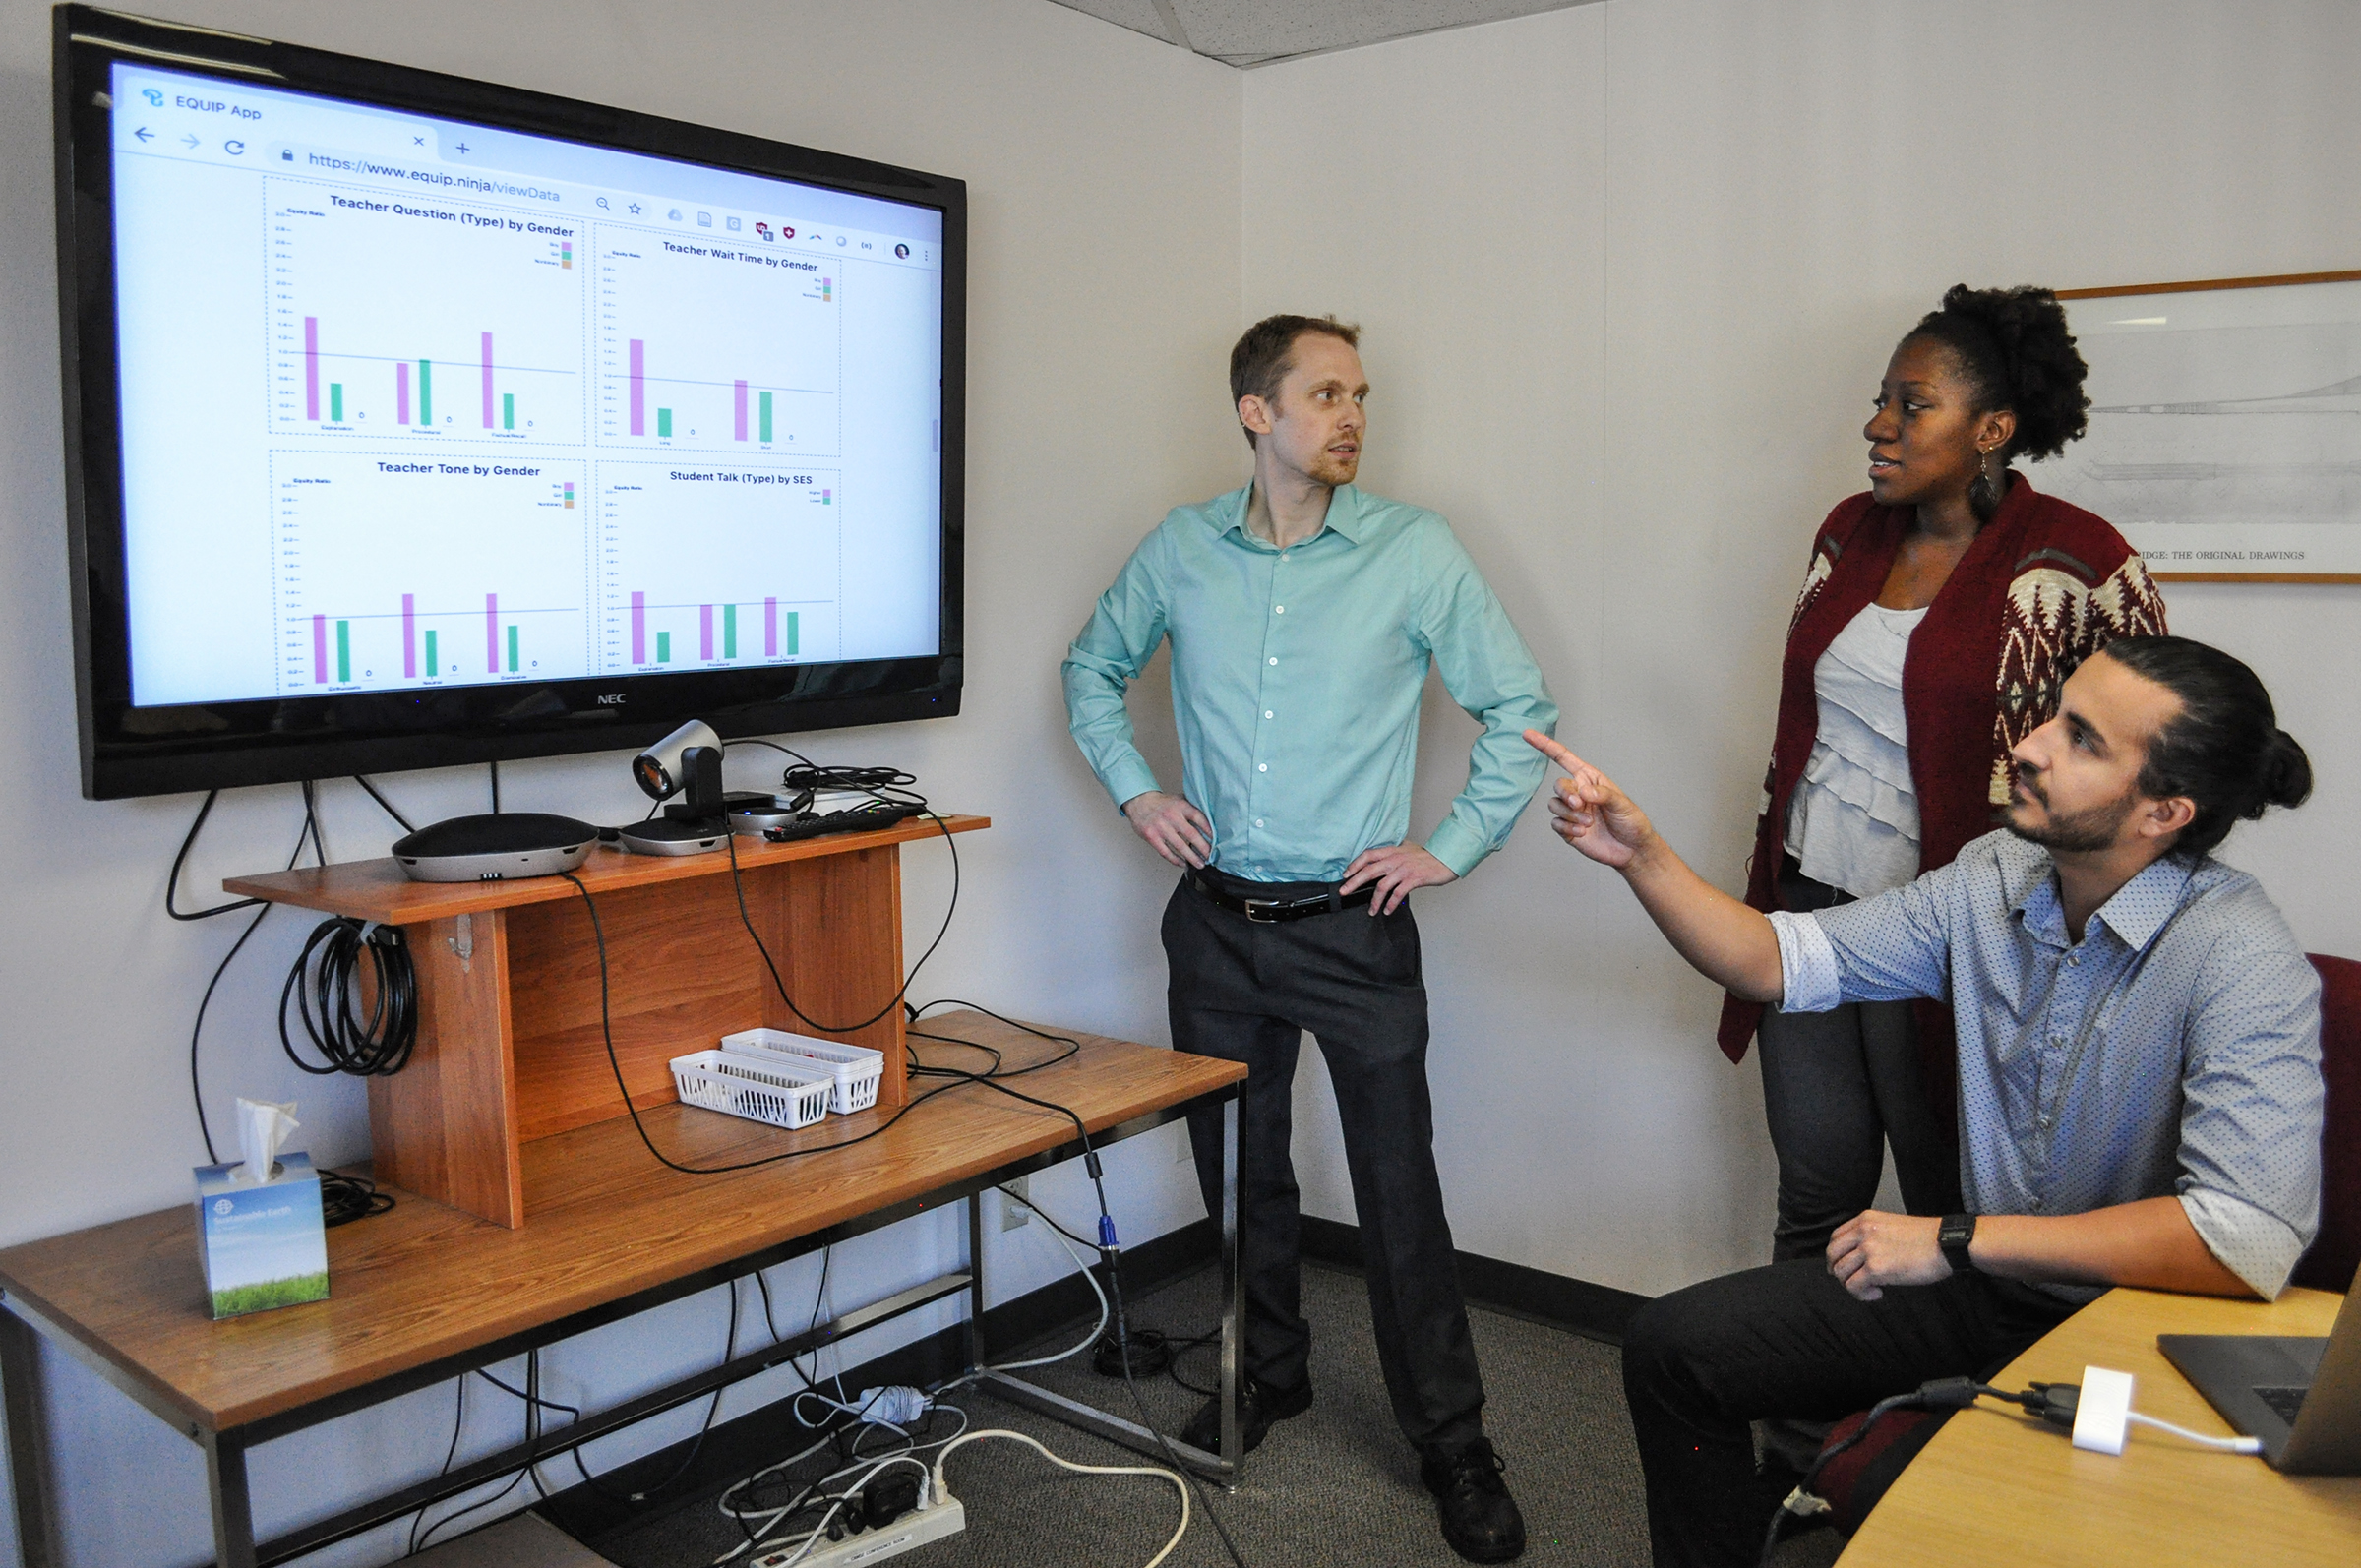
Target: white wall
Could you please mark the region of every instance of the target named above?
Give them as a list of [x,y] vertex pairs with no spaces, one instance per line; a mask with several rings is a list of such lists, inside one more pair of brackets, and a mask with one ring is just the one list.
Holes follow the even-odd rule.
[[[1965,7],[1622,0],[1239,74],[1040,0],[419,5],[402,8],[174,0],[178,16],[965,175],[974,206],[969,712],[954,721],[824,737],[825,755],[910,765],[944,804],[999,819],[965,843],[961,916],[919,995],[952,995],[1146,1041],[1165,1039],[1155,919],[1170,878],[1126,834],[1063,737],[1055,666],[1090,600],[1165,507],[1238,483],[1245,455],[1223,409],[1223,355],[1242,322],[1276,308],[1359,317],[1376,389],[1368,484],[1451,514],[1532,642],[1569,715],[1561,733],[1633,788],[1701,867],[1735,886],[1768,740],[1779,640],[1811,524],[1859,481],[1858,420],[1891,341],[1954,280],[2077,286],[2353,267],[2361,216],[2346,188],[2361,15],[2340,3],[2017,3]],[[1420,896],[1435,998],[1438,1141],[1462,1247],[1635,1291],[1657,1292],[1764,1255],[1773,1179],[1754,1074],[1712,1052],[1716,995],[1675,964],[1609,878],[1572,861],[1535,815],[1468,884]],[[90,805],[63,764],[0,774],[0,819],[19,825],[1,930],[0,1244],[179,1202],[199,1149],[183,1084],[188,1011],[231,932],[168,925],[154,906],[193,800]],[[11,0],[0,25],[0,727],[57,750],[72,732],[55,377],[44,10]],[[2316,949],[2361,953],[2353,900],[2357,745],[2344,734],[2361,589],[2178,586],[2174,624],[2256,662],[2321,768],[2315,806],[2232,840]],[[52,1363],[74,1562],[193,1562],[208,1550],[196,1453],[91,1378]],[[300,1098],[314,1149],[351,1159],[367,1142],[358,1090],[294,1080],[269,1035],[269,1005],[304,922],[279,917],[225,982],[207,1040],[208,1098]],[[431,1473],[450,1431],[445,1388],[258,1461],[265,1529],[337,1506],[316,1477]],[[553,1357],[556,1397],[605,1400],[717,1354],[724,1309],[712,1294]],[[190,886],[282,859],[296,827],[290,789],[234,792],[215,814]],[[1116,1197],[1128,1240],[1194,1217],[1195,1200],[1168,1137],[1126,1147]],[[958,1249],[946,1226],[920,1222],[847,1250],[836,1275],[846,1304],[935,1271]],[[616,757],[505,769],[515,805],[617,817],[634,800]],[[1300,1162],[1313,1212],[1352,1214],[1315,1066],[1304,1074]],[[1430,826],[1463,777],[1470,722],[1431,700],[1416,827]],[[330,846],[340,857],[380,853],[388,828],[349,785],[330,787]],[[480,772],[389,780],[416,815],[479,809]],[[909,855],[912,951],[931,935],[948,885],[940,850]],[[1152,760],[1177,779],[1158,672],[1134,694]],[[1008,1238],[1010,1290],[1061,1266],[1034,1230]],[[471,1397],[470,1452],[514,1434],[513,1411]],[[688,1430],[680,1419],[592,1453],[602,1465]],[[780,1295],[810,1310],[811,1270],[793,1269]],[[384,1536],[333,1559],[384,1561]]]
[[[624,0],[337,6],[253,0],[152,0],[175,18],[531,88],[965,177],[972,204],[967,711],[952,721],[812,737],[817,755],[909,766],[943,807],[993,814],[999,826],[965,838],[958,922],[913,995],[969,996],[1000,1010],[1160,1043],[1166,1038],[1154,923],[1168,877],[1122,831],[1064,736],[1057,670],[1065,642],[1123,555],[1175,498],[1226,489],[1238,462],[1219,412],[1237,306],[1239,74],[1041,0],[671,3]],[[175,926],[157,912],[165,870],[197,801],[82,802],[74,778],[55,324],[46,7],[10,0],[0,15],[0,731],[25,738],[32,763],[0,771],[0,819],[20,823],[0,925],[0,1245],[185,1201],[203,1151],[188,1102],[186,1047],[191,1010],[236,921]],[[98,1566],[211,1560],[197,1451],[76,1365],[48,1363],[71,1561]],[[359,1083],[303,1080],[280,1059],[270,1009],[307,920],[280,914],[266,925],[214,998],[204,1076],[216,1129],[236,1094],[300,1101],[304,1142],[328,1161],[366,1155],[365,1098]],[[343,1506],[357,1481],[432,1474],[450,1437],[449,1385],[257,1455],[258,1504],[265,1532]],[[727,1312],[712,1293],[547,1357],[558,1400],[602,1402],[718,1357]],[[206,902],[223,874],[282,864],[299,820],[292,787],[231,792],[207,829],[183,896]],[[939,1271],[962,1245],[948,1215],[863,1239],[838,1257],[832,1292],[847,1307]],[[1126,1241],[1141,1241],[1201,1213],[1167,1133],[1126,1146],[1108,1160]],[[615,821],[637,814],[620,755],[506,767],[507,803]],[[327,839],[337,858],[383,854],[392,828],[348,782],[330,784]],[[381,781],[415,819],[484,809],[479,769]],[[1028,1289],[1071,1268],[1037,1225],[995,1241],[1001,1295]],[[942,848],[907,853],[910,952],[932,937],[950,886]],[[479,1383],[469,1391],[468,1452],[515,1439],[515,1405]],[[689,1433],[690,1412],[592,1449],[598,1467]],[[809,1315],[815,1268],[776,1270],[781,1313]],[[400,1544],[383,1532],[324,1560],[384,1562]],[[869,1335],[843,1354],[858,1361],[943,1320]],[[1042,1199],[1079,1225],[1085,1198],[1045,1178]],[[723,1419],[783,1391],[776,1376],[731,1396]],[[0,1506],[0,1561],[13,1561],[13,1524]]]
[[[1738,888],[1771,730],[1781,638],[1812,528],[1831,504],[1863,486],[1859,423],[1891,343],[1954,281],[2089,286],[2361,266],[2349,152],[2361,128],[2361,13],[2340,3],[2006,3],[1967,7],[1611,0],[1592,6],[1255,70],[1246,78],[1244,311],[1333,310],[1362,322],[1374,392],[1365,483],[1448,513],[1529,636],[1568,713],[1560,736],[1620,779],[1708,875]],[[1753,1061],[1732,1069],[1711,1046],[1718,995],[1673,959],[1612,878],[1573,860],[1535,814],[1468,884],[1420,896],[1435,1008],[1438,1145],[1461,1247],[1649,1294],[1766,1256],[1774,1180]],[[2361,747],[2349,733],[2361,588],[2181,585],[2167,589],[2175,630],[2226,645],[2257,665],[2322,777],[2312,806],[2234,837],[2229,856],[2259,873],[2313,950],[2361,953],[2360,853],[2341,825],[2361,803]],[[1352,1205],[1319,1086],[1306,1073],[1298,1124],[1308,1208],[1349,1219]],[[1422,832],[1463,777],[1470,724],[1436,701],[1423,749]]]

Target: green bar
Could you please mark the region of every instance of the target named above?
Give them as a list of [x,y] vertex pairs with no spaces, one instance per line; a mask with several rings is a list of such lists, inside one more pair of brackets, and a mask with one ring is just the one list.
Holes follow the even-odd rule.
[[341,421],[343,417],[341,405],[341,383],[330,383],[330,416],[333,421]]
[[514,394],[505,392],[501,395],[503,399],[503,430],[514,430],[515,420]]
[[759,392],[759,440],[763,443],[772,442],[773,418],[773,395],[771,392],[766,391]]
[[672,433],[672,409],[659,407],[657,411],[657,433],[659,437],[670,437]]
[[442,673],[438,659],[437,632],[430,629],[425,632],[425,670],[428,678],[439,678]]
[[518,641],[518,628],[512,623],[507,629],[508,669],[512,674],[519,669]]
[[418,422],[422,425],[431,425],[431,361],[423,359],[418,362],[418,380],[419,405]]
[[349,621],[339,620],[336,624],[336,635],[338,682],[347,682],[351,680]]
[[660,663],[669,662],[671,657],[670,632],[658,631],[656,638],[656,661]]
[[786,651],[791,656],[798,653],[799,633],[799,612],[790,610],[786,617]]
[[737,652],[737,620],[735,604],[724,604],[723,609],[723,657],[734,658]]

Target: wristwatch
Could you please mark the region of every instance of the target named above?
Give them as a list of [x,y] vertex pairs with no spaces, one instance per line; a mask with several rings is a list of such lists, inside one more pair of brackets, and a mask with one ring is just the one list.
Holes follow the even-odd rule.
[[1937,1239],[1939,1246],[1955,1275],[1972,1272],[1975,1266],[1970,1255],[1970,1247],[1976,1229],[1975,1215],[1956,1214],[1944,1217],[1940,1223]]

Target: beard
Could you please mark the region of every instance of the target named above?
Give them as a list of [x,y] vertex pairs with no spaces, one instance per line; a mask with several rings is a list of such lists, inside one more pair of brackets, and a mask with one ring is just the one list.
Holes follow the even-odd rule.
[[[2020,805],[2013,804],[2003,809],[2000,823],[2015,836],[2055,853],[2096,853],[2110,848],[2136,804],[2137,790],[2127,788],[2119,798],[2062,816],[2053,816],[2043,825],[2029,828],[2019,819]],[[2024,787],[2046,811],[2048,803],[2035,780],[2023,778]]]

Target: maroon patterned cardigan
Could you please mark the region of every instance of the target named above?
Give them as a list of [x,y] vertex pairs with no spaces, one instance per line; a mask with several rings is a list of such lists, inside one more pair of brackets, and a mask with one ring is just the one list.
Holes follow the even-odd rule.
[[[1913,633],[1904,664],[1903,694],[1912,779],[1921,816],[1921,873],[1948,864],[1967,843],[1992,829],[1994,809],[2009,800],[2012,747],[2055,714],[2063,680],[2081,660],[2116,637],[2165,632],[2165,607],[2143,562],[2110,524],[2093,514],[2036,491],[2014,473],[2002,506],[1975,537]],[[1895,561],[1911,510],[1877,506],[1866,492],[1840,503],[1820,527],[1787,636],[1774,747],[1745,900],[1757,910],[1776,910],[1786,818],[1819,730],[1813,667],[1837,635],[1880,591]],[[1955,1072],[1948,1011],[1920,1004],[1920,1049],[1938,1111],[1948,1112]],[[1745,1055],[1763,1007],[1726,996],[1717,1041],[1733,1063]]]

